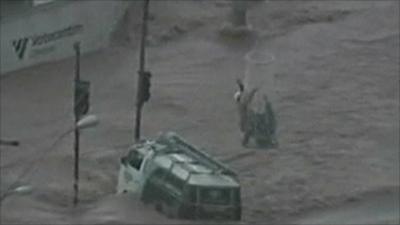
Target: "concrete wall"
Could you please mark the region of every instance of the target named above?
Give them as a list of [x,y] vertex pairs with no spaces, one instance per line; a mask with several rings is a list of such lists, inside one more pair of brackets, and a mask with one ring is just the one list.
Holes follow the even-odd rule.
[[102,48],[108,45],[110,36],[116,25],[122,17],[129,4],[129,1],[74,1],[58,1],[38,6],[17,14],[1,18],[0,27],[1,41],[0,45],[1,56],[0,73],[2,75],[15,70],[40,63],[62,59],[74,55],[73,44],[76,40],[81,42],[81,52],[84,53]]

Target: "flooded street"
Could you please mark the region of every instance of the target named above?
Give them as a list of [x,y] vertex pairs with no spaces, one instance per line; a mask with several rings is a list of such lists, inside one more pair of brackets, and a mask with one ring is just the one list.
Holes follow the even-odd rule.
[[294,224],[399,224],[399,193],[398,188],[394,188],[391,190],[387,190],[369,194],[360,199],[341,205],[337,206],[332,209],[322,210],[311,213],[291,222]]
[[[150,12],[153,18],[149,25],[148,69],[153,73],[150,100],[143,108],[142,136],[151,138],[164,131],[174,131],[195,145],[204,148],[210,155],[227,160],[228,165],[238,173],[241,184],[243,214],[241,224],[283,224],[289,222],[304,224],[352,224],[399,223],[399,65],[399,1],[258,1],[249,10],[249,22],[255,30],[254,35],[244,39],[234,39],[221,35],[220,31],[229,11],[229,4],[221,1],[171,1],[151,1]],[[29,184],[33,187],[32,193],[24,195],[10,195],[1,202],[1,224],[151,224],[182,223],[205,224],[200,221],[171,220],[135,198],[115,195],[120,158],[133,142],[134,110],[138,64],[138,9],[132,6],[116,32],[114,41],[108,48],[81,56],[81,78],[92,81],[91,112],[99,117],[100,123],[97,127],[81,133],[81,179],[80,202],[77,208],[72,207],[73,185],[73,136],[68,136],[62,140],[41,160],[37,162],[39,155],[73,124],[72,110],[74,58],[39,65],[10,73],[1,76],[1,137],[17,138],[22,144],[18,147],[1,147],[1,192],[5,190],[15,181],[28,165],[35,163],[34,169],[20,181],[20,185]],[[279,148],[266,150],[242,147],[234,95],[236,88],[236,79],[245,77],[246,65],[245,56],[251,49],[275,55],[267,76],[273,76],[275,80]],[[267,87],[265,74],[256,77],[261,88]]]

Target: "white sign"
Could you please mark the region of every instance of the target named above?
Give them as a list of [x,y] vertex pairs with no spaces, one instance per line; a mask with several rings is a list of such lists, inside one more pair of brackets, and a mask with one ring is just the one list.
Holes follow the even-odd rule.
[[129,1],[75,1],[41,0],[32,2],[35,4],[39,4],[51,3],[51,7],[32,7],[29,11],[6,18],[0,21],[0,30],[1,36],[0,45],[1,60],[0,71],[1,75],[22,68],[41,63],[63,59],[74,55],[73,44],[77,41],[81,42],[82,54],[102,48],[108,45],[111,33],[129,5]]

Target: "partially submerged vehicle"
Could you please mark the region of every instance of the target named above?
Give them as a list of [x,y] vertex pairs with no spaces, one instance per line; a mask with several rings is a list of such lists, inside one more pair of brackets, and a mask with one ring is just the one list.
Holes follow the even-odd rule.
[[169,132],[159,136],[156,140],[147,140],[133,146],[129,151],[128,155],[121,158],[121,164],[117,189],[118,193],[134,193],[139,195],[141,200],[147,204],[153,204],[155,208],[170,217],[184,218],[189,219],[224,219],[241,220],[241,206],[240,185],[236,174],[224,165],[204,152],[191,145],[173,132]]

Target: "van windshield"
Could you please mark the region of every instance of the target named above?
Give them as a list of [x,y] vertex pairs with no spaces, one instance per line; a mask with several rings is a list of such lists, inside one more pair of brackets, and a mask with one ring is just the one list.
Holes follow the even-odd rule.
[[231,200],[230,202],[231,191],[233,191],[229,189],[215,188],[208,188],[206,189],[202,189],[200,190],[200,194],[201,202],[207,204],[230,204]]

